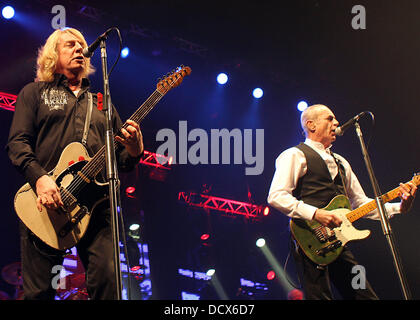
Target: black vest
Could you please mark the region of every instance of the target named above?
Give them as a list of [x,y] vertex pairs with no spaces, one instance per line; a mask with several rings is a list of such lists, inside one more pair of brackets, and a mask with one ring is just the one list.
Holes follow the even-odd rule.
[[[322,208],[328,205],[329,202],[336,196],[340,194],[345,194],[343,182],[339,173],[336,176],[334,180],[332,180],[331,175],[325,162],[317,152],[310,147],[303,143],[301,143],[295,147],[303,152],[306,158],[307,166],[307,173],[299,179],[296,188],[293,192],[293,195],[299,200],[318,208]],[[344,173],[344,167],[339,163],[340,169]]]

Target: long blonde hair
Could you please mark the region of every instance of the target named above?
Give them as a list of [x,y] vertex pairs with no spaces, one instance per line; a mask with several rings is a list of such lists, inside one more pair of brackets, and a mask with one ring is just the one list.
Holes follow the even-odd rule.
[[[87,47],[86,41],[81,33],[77,30],[73,28],[56,29],[48,38],[44,46],[40,47],[38,51],[37,63],[36,76],[35,81],[44,81],[49,82],[53,81],[57,63],[58,59],[57,45],[60,38],[61,34],[65,33],[69,33],[81,40],[83,44],[83,48]],[[90,58],[85,58],[84,68],[82,73],[82,77],[87,77],[91,74],[95,72],[95,68],[90,64]]]

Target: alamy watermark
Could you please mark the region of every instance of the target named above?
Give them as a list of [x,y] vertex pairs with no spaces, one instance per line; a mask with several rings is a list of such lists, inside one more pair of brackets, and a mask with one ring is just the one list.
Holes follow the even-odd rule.
[[66,11],[64,6],[62,5],[54,5],[51,10],[52,15],[53,14],[57,14],[52,18],[51,23],[51,25],[53,29],[62,29],[66,27]]
[[51,285],[53,289],[57,290],[58,289],[66,289],[66,282],[64,278],[62,276],[62,271],[65,270],[63,266],[61,265],[54,265],[52,268],[51,273],[56,275],[52,278],[51,283]]
[[352,18],[351,24],[353,29],[356,30],[362,30],[366,29],[366,10],[364,6],[362,5],[354,5],[352,8],[351,13],[356,15]]
[[352,268],[351,273],[356,275],[352,278],[351,284],[353,289],[355,290],[362,289],[366,289],[366,271],[364,266],[360,265],[354,265]]
[[[242,130],[237,128],[230,130],[225,128],[221,129],[210,129],[210,136],[204,129],[196,128],[188,132],[187,121],[179,121],[178,134],[172,129],[165,128],[158,131],[156,137],[156,141],[164,141],[158,148],[156,152],[173,159],[173,163],[182,164],[190,164],[194,165],[201,164],[208,165],[231,164],[240,165],[245,164],[249,166],[245,168],[245,175],[260,175],[264,169],[264,129],[244,129]],[[159,162],[164,165],[169,159],[160,159]],[[191,146],[188,145],[189,142],[194,142]]]

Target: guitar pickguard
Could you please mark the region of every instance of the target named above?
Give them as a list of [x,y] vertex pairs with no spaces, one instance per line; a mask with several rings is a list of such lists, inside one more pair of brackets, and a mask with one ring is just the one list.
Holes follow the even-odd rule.
[[[15,197],[15,210],[22,222],[41,240],[53,248],[61,250],[68,249],[74,246],[82,238],[86,231],[93,211],[98,204],[105,200],[108,195],[108,189],[107,184],[102,184],[94,180],[89,183],[78,184],[76,179],[79,179],[78,173],[90,160],[88,153],[82,144],[74,142],[68,145],[63,151],[56,167],[50,175],[60,189],[60,193],[65,206],[57,210],[48,210],[42,206],[42,212],[38,211],[36,203],[37,195],[28,183],[27,183],[19,189]],[[79,157],[87,160],[78,161]]]
[[[79,225],[87,215],[91,215],[92,211],[96,206],[98,204],[107,198],[107,193],[108,189],[106,184],[100,184],[95,181],[90,181],[87,185],[85,180],[80,180],[80,174],[81,170],[88,161],[80,161],[70,166],[56,178],[56,183],[59,188],[64,204],[64,210],[58,210],[59,214],[66,215],[66,220],[56,225],[56,231],[59,237],[65,238],[69,233],[80,234]],[[77,184],[78,180],[83,183]]]

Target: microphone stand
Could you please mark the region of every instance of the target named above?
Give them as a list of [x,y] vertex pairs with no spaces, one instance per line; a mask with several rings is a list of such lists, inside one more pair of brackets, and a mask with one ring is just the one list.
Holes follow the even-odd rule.
[[404,275],[400,257],[397,249],[395,243],[391,227],[380,192],[378,183],[373,170],[367,149],[365,144],[360,126],[357,120],[355,126],[356,132],[359,139],[364,159],[374,192],[377,208],[380,214],[380,218],[383,232],[386,238],[391,251],[392,256],[393,260],[398,276],[402,289],[405,300],[410,300],[411,296],[407,281]]
[[110,212],[111,210],[111,225],[113,236],[114,258],[114,266],[116,290],[116,299],[121,301],[122,285],[122,279],[120,267],[120,257],[119,234],[118,214],[120,206],[119,199],[120,201],[118,180],[117,167],[115,157],[115,153],[114,136],[112,126],[112,110],[107,66],[106,36],[101,39],[100,45],[104,88],[103,103],[106,113],[106,127],[105,156],[107,176],[107,180],[109,184]]

